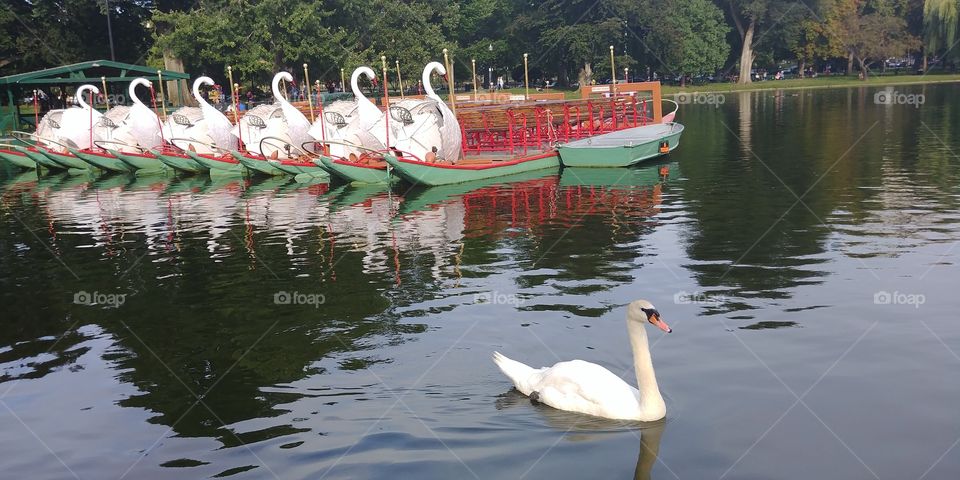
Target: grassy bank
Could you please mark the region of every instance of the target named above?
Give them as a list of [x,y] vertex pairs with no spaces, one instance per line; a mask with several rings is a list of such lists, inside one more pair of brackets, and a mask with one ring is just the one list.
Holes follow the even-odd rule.
[[683,92],[729,92],[763,90],[822,88],[838,88],[864,86],[887,86],[960,82],[960,74],[933,74],[929,75],[907,75],[873,76],[864,81],[852,76],[835,76],[800,79],[778,80],[770,80],[743,85],[730,83],[716,83],[690,86],[683,88],[672,86],[664,86],[662,91],[666,94],[671,94]]
[[[864,86],[885,86],[945,83],[960,82],[960,74],[898,75],[873,76],[864,81],[854,76],[822,76],[815,78],[780,80],[770,80],[743,85],[731,83],[715,83],[692,85],[682,88],[675,86],[663,86],[663,94],[668,95],[685,92],[731,92],[788,89],[841,88]],[[555,89],[549,89],[543,91],[552,92],[562,91],[567,99],[579,98],[579,90]],[[523,94],[524,88],[515,88],[506,90],[512,93]],[[531,93],[537,92],[532,87]]]

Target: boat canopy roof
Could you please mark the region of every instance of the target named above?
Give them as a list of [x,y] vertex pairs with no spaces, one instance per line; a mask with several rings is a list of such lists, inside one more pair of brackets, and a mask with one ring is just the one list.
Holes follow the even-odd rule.
[[[0,86],[56,85],[92,83],[97,84],[103,76],[107,82],[128,82],[138,77],[143,77],[151,81],[158,81],[158,69],[143,65],[137,65],[105,60],[92,60],[73,64],[1,77]],[[165,80],[189,80],[189,74],[167,70],[159,69]]]

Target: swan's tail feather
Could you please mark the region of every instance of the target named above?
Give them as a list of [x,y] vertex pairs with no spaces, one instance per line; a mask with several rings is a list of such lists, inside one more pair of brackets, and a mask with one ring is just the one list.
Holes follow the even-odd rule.
[[494,362],[499,368],[514,384],[517,389],[525,395],[529,395],[531,391],[530,383],[532,375],[537,374],[537,370],[522,363],[513,360],[495,351],[492,356]]

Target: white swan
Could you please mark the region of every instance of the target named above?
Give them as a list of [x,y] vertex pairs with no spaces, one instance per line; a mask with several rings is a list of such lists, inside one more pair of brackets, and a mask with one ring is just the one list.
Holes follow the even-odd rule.
[[[370,132],[371,127],[383,118],[384,113],[364,95],[358,84],[360,75],[364,75],[371,80],[375,78],[376,74],[370,67],[360,66],[352,73],[350,83],[355,99],[355,108],[350,110],[349,115],[343,115],[341,111],[347,109],[345,105],[333,105],[324,111],[324,130],[320,129],[320,120],[315,121],[309,132],[313,139],[320,141],[324,139],[331,140],[359,145],[372,149],[381,150],[385,148],[383,141],[376,135]],[[346,157],[351,154],[358,155],[364,151],[340,145],[331,145],[330,151],[331,155],[339,157]],[[341,114],[346,123],[338,125],[331,121],[333,116],[326,113],[335,112]]]
[[[282,154],[286,156],[282,142],[297,148],[290,151],[295,153],[303,143],[312,140],[308,133],[310,123],[303,114],[283,97],[279,89],[279,83],[281,79],[292,82],[293,78],[289,72],[279,72],[274,77],[271,84],[272,92],[277,103],[267,107],[259,106],[249,112],[241,118],[240,123],[231,130],[231,135],[241,139],[241,127],[243,133],[242,138],[248,150],[259,153],[270,158],[278,158]],[[261,140],[265,137],[272,137],[281,139],[264,142],[261,151]]]
[[627,307],[627,327],[633,352],[635,369],[639,390],[599,365],[579,360],[556,363],[553,367],[535,369],[494,352],[493,357],[494,361],[504,374],[511,379],[519,391],[535,400],[558,409],[582,413],[612,419],[646,421],[660,420],[666,413],[665,405],[658,387],[650,355],[644,322],[648,322],[668,333],[672,331],[662,320],[659,313],[651,303],[645,300],[636,300]]
[[64,110],[58,121],[60,128],[55,128],[53,133],[57,142],[82,150],[89,149],[91,145],[91,128],[99,122],[102,115],[85,102],[84,97],[87,90],[99,95],[99,90],[95,85],[85,84],[77,88],[75,96],[80,107],[73,107]]
[[136,86],[141,85],[151,88],[151,82],[141,77],[132,81],[127,89],[133,104],[126,113],[126,117],[121,125],[112,132],[113,140],[129,145],[120,150],[124,151],[135,152],[134,145],[147,150],[160,146],[162,142],[160,121],[156,114],[139,99],[136,94]]
[[[411,153],[420,159],[433,161],[437,158],[455,163],[459,159],[462,142],[461,132],[457,118],[432,88],[430,77],[433,72],[443,75],[447,72],[440,62],[431,62],[423,69],[422,78],[427,100],[401,100],[390,106],[399,108],[391,110],[390,125],[392,144],[399,150]],[[385,128],[383,119],[371,129],[384,143]],[[411,115],[407,118],[403,118],[393,113],[398,110],[405,116],[407,111]]]
[[223,149],[232,150],[237,148],[238,144],[237,140],[231,133],[232,125],[226,116],[221,112],[204,100],[199,91],[200,85],[214,85],[214,80],[206,76],[201,76],[194,81],[192,91],[200,107],[183,107],[174,112],[163,124],[163,132],[166,139],[176,139],[181,138],[193,140],[193,142],[170,140],[177,146],[183,149],[189,149],[202,154],[213,154],[218,152],[211,145]]

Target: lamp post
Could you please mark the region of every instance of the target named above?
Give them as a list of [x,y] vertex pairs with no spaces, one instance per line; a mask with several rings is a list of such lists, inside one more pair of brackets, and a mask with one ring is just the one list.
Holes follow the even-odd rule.
[[111,61],[115,61],[114,45],[112,33],[112,28],[111,24],[110,13],[109,0],[104,0],[108,31],[109,42],[110,46],[111,57]]
[[629,83],[629,67],[625,67],[624,70],[624,83]]
[[474,101],[477,101],[477,93],[476,70],[476,63],[475,59],[471,58],[472,70],[472,83],[474,96]]
[[400,70],[399,60],[395,60],[398,82],[400,93],[401,98],[404,98],[404,92],[401,73]]
[[308,72],[308,64],[304,62],[303,66],[304,76],[304,80],[306,88],[305,94],[307,97],[310,115],[311,123],[315,120],[314,113],[312,96],[310,93],[310,84]]
[[[493,67],[489,65],[488,70],[488,86],[491,91],[494,90],[494,86],[492,82],[492,73]],[[490,57],[492,63],[493,60],[493,47],[491,42],[488,46],[488,52],[490,52]]]
[[345,92],[345,69],[341,67],[340,71],[341,75],[341,92]]
[[610,52],[611,70],[611,92],[612,96],[616,96],[616,73],[614,57],[614,46],[610,44],[609,48]]
[[529,100],[529,87],[528,64],[528,54],[524,53],[524,64],[525,86],[525,100]]

